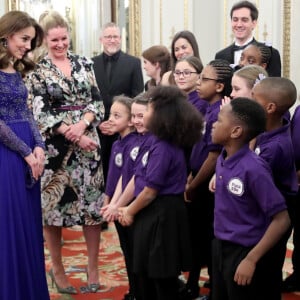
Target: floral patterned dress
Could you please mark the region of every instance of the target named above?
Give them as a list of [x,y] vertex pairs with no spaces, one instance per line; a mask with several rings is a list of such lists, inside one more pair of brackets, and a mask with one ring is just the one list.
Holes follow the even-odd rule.
[[[48,56],[40,61],[35,71],[28,75],[26,82],[29,93],[28,100],[46,145],[46,162],[45,171],[41,181],[42,189],[42,198],[43,220],[45,225],[60,226],[66,227],[76,225],[95,225],[101,223],[102,219],[99,212],[103,202],[103,194],[104,184],[100,151],[100,144],[96,127],[103,118],[104,114],[104,106],[96,82],[91,60],[68,52],[68,57],[71,63],[71,77],[67,77],[53,64]],[[98,142],[99,147],[95,150],[88,153],[75,144],[65,139],[63,135],[57,134],[55,129],[63,122],[68,125],[79,122],[85,112],[92,112],[96,115],[93,124],[87,128],[85,135]]]

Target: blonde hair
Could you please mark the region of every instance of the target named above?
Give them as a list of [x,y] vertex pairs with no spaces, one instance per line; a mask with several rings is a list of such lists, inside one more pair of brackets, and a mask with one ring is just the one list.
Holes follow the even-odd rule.
[[258,79],[259,81],[262,74],[264,77],[268,77],[268,74],[266,70],[262,67],[258,65],[248,65],[244,67],[243,67],[234,73],[234,75],[235,75],[244,79],[245,79],[247,86],[250,89],[252,89],[257,81]]
[[64,19],[64,17],[60,15],[57,11],[46,11],[40,16],[39,21],[39,22],[44,31],[44,34],[47,35],[50,29],[57,28],[57,27],[66,28],[68,31],[69,33],[70,29],[68,22]]

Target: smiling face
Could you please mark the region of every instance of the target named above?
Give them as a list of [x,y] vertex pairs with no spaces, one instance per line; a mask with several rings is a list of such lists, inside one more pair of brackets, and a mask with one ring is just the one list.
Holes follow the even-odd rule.
[[152,103],[148,103],[146,110],[144,113],[143,118],[143,120],[145,128],[149,128],[150,121],[154,112],[153,105]]
[[45,38],[45,42],[47,46],[49,53],[50,56],[54,58],[61,58],[66,57],[67,52],[69,48],[70,42],[68,29],[63,27],[58,27],[50,29],[49,29],[47,34]]
[[127,107],[123,104],[117,101],[112,104],[110,111],[109,122],[110,126],[111,124],[111,128],[115,133],[119,133],[122,138],[128,130],[131,125],[132,127],[132,124],[130,118],[130,113]]
[[8,49],[12,57],[16,59],[22,59],[22,58],[31,48],[31,42],[32,40],[35,36],[35,31],[34,27],[28,27],[26,28],[13,34],[7,38]]
[[158,63],[152,63],[148,60],[144,58],[143,59],[143,67],[146,73],[146,75],[154,79],[156,79],[158,73],[159,74],[160,72],[160,68]]
[[235,37],[235,38],[239,44],[243,44],[252,36],[252,32],[255,27],[257,23],[257,21],[256,20],[252,20],[250,13],[250,9],[248,8],[241,8],[233,11],[232,17],[231,21],[232,31]]
[[121,38],[120,31],[118,27],[108,27],[104,29],[100,38],[100,42],[101,42],[103,46],[103,50],[107,55],[111,56],[116,53],[121,49]]
[[147,109],[147,104],[133,103],[132,102],[131,111],[131,121],[134,126],[135,127],[137,132],[141,134],[145,133],[147,130],[144,125],[144,120],[143,118],[145,113]]
[[196,88],[197,81],[199,77],[199,73],[197,73],[196,69],[190,65],[187,61],[180,61],[176,63],[176,66],[174,72],[174,78],[177,86],[182,90],[188,93],[189,93],[195,90]]
[[194,52],[192,46],[188,41],[187,39],[183,38],[178,38],[174,44],[174,54],[177,60],[189,56],[193,56],[194,54]]

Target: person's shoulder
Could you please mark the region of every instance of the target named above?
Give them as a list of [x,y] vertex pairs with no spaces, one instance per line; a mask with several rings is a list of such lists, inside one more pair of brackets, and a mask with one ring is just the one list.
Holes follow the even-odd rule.
[[100,53],[99,55],[94,56],[90,59],[93,59],[91,60],[95,62],[100,60],[102,58],[103,54],[104,53]]
[[230,45],[218,51],[215,56],[217,60],[217,58],[222,58],[223,55],[231,51],[233,44],[230,44]]
[[161,80],[161,85],[168,86],[166,85],[170,85],[169,80],[170,75],[171,77],[172,71],[168,71],[164,73]]
[[126,53],[122,51],[120,53],[120,58],[123,59],[124,59],[128,61],[136,62],[140,63],[140,59],[130,54]]

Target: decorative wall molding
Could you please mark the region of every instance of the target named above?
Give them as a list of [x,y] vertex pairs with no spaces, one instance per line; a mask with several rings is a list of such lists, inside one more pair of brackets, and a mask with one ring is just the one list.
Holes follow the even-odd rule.
[[141,25],[141,9],[140,0],[130,0],[129,5],[129,37],[130,41],[129,45],[130,50],[130,54],[134,55],[139,57],[141,54],[141,29],[140,31]]
[[290,38],[291,30],[291,1],[289,0],[284,0],[283,15],[283,51],[282,55],[283,67],[283,76],[289,78],[290,76],[290,46],[291,42]]

